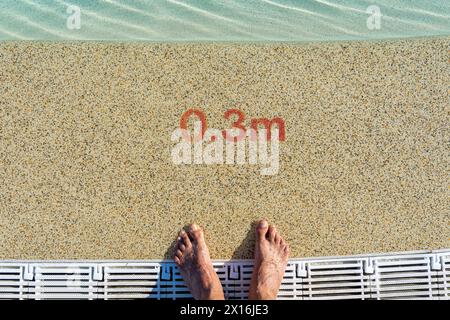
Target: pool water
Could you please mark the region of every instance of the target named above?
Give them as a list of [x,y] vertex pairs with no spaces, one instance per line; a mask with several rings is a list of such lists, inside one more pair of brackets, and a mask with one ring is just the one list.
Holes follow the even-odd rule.
[[442,0],[271,0],[231,0],[217,1],[191,0],[149,0],[129,1],[109,0],[101,1],[79,0],[1,0],[0,5],[0,40],[94,40],[145,41],[312,41],[384,39],[450,35],[450,1]]

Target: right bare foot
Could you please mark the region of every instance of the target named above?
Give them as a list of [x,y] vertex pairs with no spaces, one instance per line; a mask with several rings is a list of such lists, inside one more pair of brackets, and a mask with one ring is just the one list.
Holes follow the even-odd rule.
[[267,220],[260,220],[256,228],[255,262],[249,292],[249,299],[254,300],[272,300],[276,299],[284,274],[287,264],[289,253],[289,247],[277,232],[274,226],[268,224]]
[[191,293],[196,300],[224,300],[223,288],[217,275],[214,269],[209,255],[209,251],[205,242],[203,230],[196,224],[189,225],[189,233],[181,231],[177,240],[177,247],[174,259],[175,263],[179,268],[185,282]]

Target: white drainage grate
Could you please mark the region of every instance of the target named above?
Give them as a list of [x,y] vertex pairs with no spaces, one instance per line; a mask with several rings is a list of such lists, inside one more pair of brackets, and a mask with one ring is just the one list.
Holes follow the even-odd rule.
[[[450,249],[436,251],[356,256],[303,259],[290,259],[279,295],[279,299],[317,300],[322,299],[449,299],[450,261]],[[172,299],[191,298],[178,270],[172,262],[164,261],[118,261],[0,261],[0,298],[5,299],[135,299],[139,298]],[[235,260],[233,261],[215,261],[214,265],[221,281],[227,298],[232,299],[243,299],[247,298],[252,270],[252,262],[247,260]]]

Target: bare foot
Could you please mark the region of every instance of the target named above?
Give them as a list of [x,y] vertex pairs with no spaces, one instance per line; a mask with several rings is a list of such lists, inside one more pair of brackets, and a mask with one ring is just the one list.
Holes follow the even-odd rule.
[[260,220],[256,228],[255,262],[249,292],[249,299],[254,300],[272,300],[276,299],[284,274],[290,252],[289,247],[277,232],[274,226],[268,224],[267,220]]
[[219,279],[213,268],[209,255],[209,251],[205,242],[203,230],[197,224],[193,224],[189,226],[188,234],[182,229],[177,240],[177,247],[174,260],[180,270],[184,280],[195,300],[224,300],[223,289]]

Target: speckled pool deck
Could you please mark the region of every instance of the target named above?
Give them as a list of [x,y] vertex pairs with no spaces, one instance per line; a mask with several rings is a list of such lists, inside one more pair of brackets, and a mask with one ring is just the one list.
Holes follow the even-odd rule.
[[[251,222],[263,216],[275,224],[292,247],[292,257],[357,254],[361,253],[450,248],[448,174],[449,163],[448,88],[450,81],[448,54],[450,37],[382,42],[321,43],[304,45],[288,44],[160,44],[5,42],[0,44],[0,259],[144,259],[168,257],[177,232],[184,224],[195,221],[205,227],[213,259],[247,258],[252,255],[253,238]],[[202,108],[206,113],[210,128],[227,128],[231,122],[223,119],[224,111],[231,108],[241,109],[248,118],[280,116],[286,121],[286,141],[280,145],[280,172],[272,176],[261,176],[257,165],[173,165],[171,158],[171,133],[178,125],[181,114],[189,108]]]

